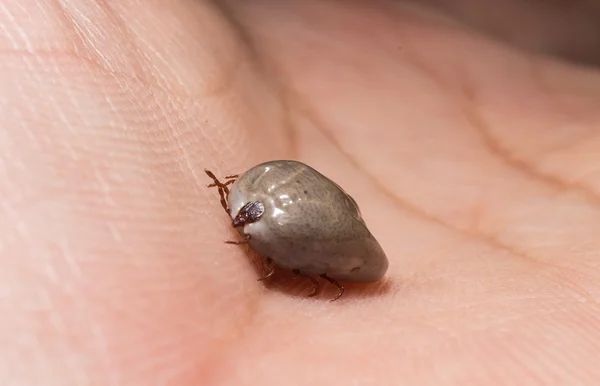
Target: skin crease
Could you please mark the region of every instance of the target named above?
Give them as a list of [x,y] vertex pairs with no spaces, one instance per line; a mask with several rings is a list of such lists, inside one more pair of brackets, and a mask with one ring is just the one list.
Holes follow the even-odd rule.
[[[0,6],[1,209],[0,225],[0,383],[4,385],[273,385],[288,384],[367,385],[593,385],[600,381],[600,252],[599,110],[600,76],[597,68],[560,60],[566,43],[552,40],[577,22],[552,18],[553,12],[530,13],[528,20],[497,20],[502,3],[512,15],[531,5],[527,1],[497,2],[489,11],[479,6],[478,24],[458,10],[436,9],[436,2],[230,1],[218,4],[200,1],[7,1]],[[355,198],[370,229],[386,251],[391,264],[384,282],[373,285],[347,285],[344,297],[333,304],[328,301],[337,290],[328,284],[317,298],[305,299],[311,283],[278,273],[265,290],[246,248],[222,243],[237,236],[202,170],[206,167],[221,175],[240,173],[263,160],[299,158],[332,178]],[[583,32],[591,17],[599,26],[595,3],[577,2]],[[581,49],[573,57],[585,57],[589,33],[571,37]],[[476,30],[479,25],[491,25],[493,32]]]

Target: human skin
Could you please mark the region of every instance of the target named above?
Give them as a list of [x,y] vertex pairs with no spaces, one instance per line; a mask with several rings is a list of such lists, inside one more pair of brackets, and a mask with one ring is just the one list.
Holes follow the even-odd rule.
[[[5,1],[0,6],[0,204],[0,385],[280,385],[284,384],[359,385],[565,385],[597,384],[600,380],[600,171],[600,75],[589,52],[595,39],[584,26],[595,13],[582,11],[582,19],[552,24],[533,13],[526,23],[498,19],[498,1],[493,11],[479,10],[478,24],[469,27],[443,13],[473,22],[457,7],[436,10],[434,0],[413,5],[378,1],[231,1],[219,4],[200,1]],[[207,167],[221,176],[242,172],[261,161],[284,158],[305,161],[336,181],[355,198],[370,229],[386,251],[391,265],[384,281],[371,285],[347,284],[344,296],[335,303],[328,302],[338,290],[325,282],[320,296],[306,299],[312,283],[280,270],[266,286],[256,280],[261,274],[259,259],[243,247],[223,243],[237,236],[202,170]],[[560,59],[554,53],[589,61],[587,67]],[[515,1],[506,4],[515,15],[526,4]]]

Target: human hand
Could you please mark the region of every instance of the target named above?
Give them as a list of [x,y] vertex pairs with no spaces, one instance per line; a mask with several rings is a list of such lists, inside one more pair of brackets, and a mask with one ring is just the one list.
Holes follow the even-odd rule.
[[[388,2],[326,2],[228,1],[219,6],[209,2],[12,2],[2,5],[2,162],[1,307],[2,385],[205,385],[358,384],[365,385],[596,384],[600,378],[595,358],[600,354],[599,307],[600,181],[597,177],[600,80],[599,71],[519,49],[417,6]],[[280,271],[265,288],[245,248],[222,243],[235,236],[203,171],[205,167],[221,174],[239,173],[262,161],[284,158],[303,160],[337,182],[357,200],[368,225],[387,253],[391,265],[385,280],[372,285],[345,284],[347,293],[333,304],[328,301],[337,291],[323,282],[321,296],[307,299],[312,284]],[[533,20],[521,37],[528,47],[551,54],[556,47],[535,32]],[[576,42],[585,48],[583,33]]]

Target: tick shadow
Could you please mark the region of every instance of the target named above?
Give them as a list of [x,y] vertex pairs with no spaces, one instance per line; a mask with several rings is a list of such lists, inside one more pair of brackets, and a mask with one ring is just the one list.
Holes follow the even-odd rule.
[[[256,275],[257,280],[256,285],[263,286],[270,291],[276,291],[296,298],[309,299],[313,299],[319,301],[329,302],[337,296],[339,292],[339,288],[326,280],[318,276],[312,276],[319,284],[320,292],[312,297],[307,296],[312,293],[315,287],[313,283],[308,277],[301,275],[296,275],[292,271],[273,265],[274,271],[272,275],[265,280],[259,281],[258,279],[264,277],[270,270],[266,263],[266,259],[255,252],[246,244],[242,244],[237,247],[243,248]],[[381,297],[391,294],[396,287],[392,278],[387,276],[377,282],[371,283],[363,283],[339,282],[344,288],[343,296],[331,303],[339,303],[349,299],[368,299]]]

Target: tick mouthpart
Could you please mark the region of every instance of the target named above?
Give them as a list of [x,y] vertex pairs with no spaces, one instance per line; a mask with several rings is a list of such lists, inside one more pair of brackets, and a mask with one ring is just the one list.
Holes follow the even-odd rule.
[[232,224],[232,225],[234,228],[244,226],[247,222],[247,221],[246,217],[240,214],[239,214],[233,219]]
[[263,203],[256,201],[252,201],[254,202],[249,202],[242,207],[232,222],[233,228],[243,226],[248,223],[252,223],[257,221],[261,218],[264,213],[265,209]]

